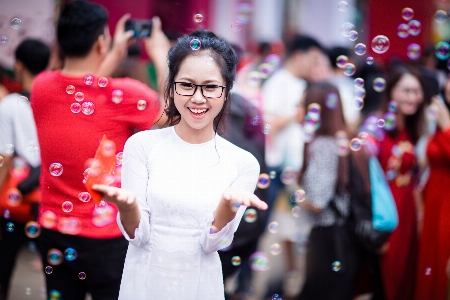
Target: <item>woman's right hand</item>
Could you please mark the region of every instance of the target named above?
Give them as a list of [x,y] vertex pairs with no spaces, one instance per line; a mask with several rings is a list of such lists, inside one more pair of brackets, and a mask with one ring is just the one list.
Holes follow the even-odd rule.
[[134,192],[115,187],[107,186],[109,185],[95,184],[92,188],[97,191],[103,194],[103,199],[109,202],[114,203],[118,206],[119,210],[125,209],[135,204],[136,202],[136,196]]
[[449,128],[450,128],[450,113],[443,101],[439,96],[434,96],[432,99],[432,103],[431,105],[435,107],[436,111],[436,122],[440,129],[443,131]]

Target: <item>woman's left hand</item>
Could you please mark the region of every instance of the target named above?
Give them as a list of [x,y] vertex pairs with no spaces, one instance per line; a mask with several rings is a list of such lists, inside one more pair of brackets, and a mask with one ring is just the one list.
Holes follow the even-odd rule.
[[136,199],[135,195],[132,191],[124,190],[125,189],[99,184],[95,184],[92,188],[97,191],[103,194],[103,198],[108,202],[114,203],[118,206],[119,210],[125,209],[131,206],[135,203]]
[[236,212],[238,208],[242,205],[247,206],[247,207],[252,206],[262,210],[267,210],[268,206],[265,202],[259,199],[255,194],[245,191],[233,188],[227,188],[223,193],[222,198],[233,212]]
[[437,96],[436,96],[432,98],[432,105],[436,107],[436,122],[440,129],[443,131],[449,128],[450,128],[450,113],[449,111],[443,102],[444,101]]

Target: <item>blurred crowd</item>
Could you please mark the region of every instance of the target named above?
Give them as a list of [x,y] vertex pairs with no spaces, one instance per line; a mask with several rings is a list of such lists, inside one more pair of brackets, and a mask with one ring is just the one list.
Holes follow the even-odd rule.
[[[396,58],[385,63],[372,59],[362,60],[353,50],[339,45],[324,48],[313,36],[297,35],[282,48],[263,42],[254,54],[244,51],[239,45],[232,45],[239,57],[238,76],[231,93],[231,106],[226,121],[225,139],[255,155],[262,170],[254,193],[269,205],[267,212],[248,207],[230,246],[219,251],[225,283],[226,299],[365,299],[407,300],[449,299],[448,280],[450,275],[450,81],[444,57],[435,54],[434,46],[425,47],[421,59],[405,61]],[[85,249],[91,240],[115,239],[110,230],[104,226],[116,226],[113,211],[95,206],[81,192],[77,200],[58,198],[54,207],[43,201],[42,190],[51,186],[51,181],[70,167],[56,165],[60,158],[50,158],[48,149],[74,147],[77,152],[83,151],[83,136],[68,138],[63,135],[49,138],[43,134],[58,129],[49,120],[71,124],[64,114],[88,116],[94,113],[94,108],[69,84],[66,90],[52,97],[62,99],[70,94],[75,100],[66,104],[66,111],[53,112],[51,105],[33,103],[34,97],[46,98],[45,89],[33,91],[36,77],[49,76],[48,70],[71,69],[86,85],[92,80],[101,87],[88,99],[95,104],[95,113],[107,106],[99,96],[117,104],[127,99],[118,88],[107,93],[102,90],[106,85],[112,86],[117,78],[133,78],[152,90],[155,99],[164,97],[163,80],[167,52],[162,46],[166,42],[157,20],[150,39],[137,42],[124,28],[126,15],[118,23],[109,48],[107,37],[86,52],[65,53],[34,38],[22,41],[15,51],[13,77],[5,70],[0,74],[0,299],[7,299],[13,269],[20,249],[30,239],[36,242],[42,257],[42,269],[48,281],[49,275],[60,266],[83,258],[90,251]],[[146,124],[146,115],[132,116],[151,107],[133,98],[133,108],[106,114],[85,128],[103,127],[106,134],[113,135],[123,127],[128,129],[120,134],[129,135],[136,131],[163,127],[164,116],[156,124]],[[381,180],[387,183],[389,197],[394,207],[395,227],[383,231],[382,238],[373,243],[363,238],[375,231],[375,202],[381,189],[375,185],[374,165],[382,167]],[[91,221],[89,231],[77,227],[83,218],[71,213],[74,205],[90,204],[83,217]],[[67,189],[74,183],[82,185],[83,175],[65,179]],[[50,289],[47,281],[47,294],[49,299],[59,299],[61,290]],[[70,32],[58,32],[58,38],[71,47],[72,40],[65,38]],[[78,272],[77,282],[90,281],[89,273]],[[95,297],[90,284],[79,286]],[[147,51],[150,61],[143,60],[140,52]],[[75,128],[73,135],[90,134]],[[61,216],[49,213],[50,209],[59,209]],[[88,157],[72,157],[83,164]],[[87,84],[85,75],[95,74]],[[51,191],[57,195],[64,185]],[[361,228],[360,220],[366,221],[367,227]],[[50,284],[71,284],[62,280]],[[42,147],[47,147],[41,161]]]

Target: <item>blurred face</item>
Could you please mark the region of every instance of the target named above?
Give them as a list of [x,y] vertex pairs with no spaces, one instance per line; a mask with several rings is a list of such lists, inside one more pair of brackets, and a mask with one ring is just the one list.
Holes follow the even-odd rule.
[[[220,113],[225,101],[225,90],[221,86],[225,86],[225,82],[218,65],[205,53],[199,55],[186,57],[180,66],[179,72],[175,75],[175,82],[179,82],[174,85],[174,104],[181,115],[180,126],[187,126],[198,130],[206,128],[213,128],[213,124],[214,118]],[[198,86],[196,87],[192,84],[201,85],[206,85],[202,87]]]
[[305,52],[298,51],[295,55],[296,65],[298,72],[297,76],[304,79],[308,81],[313,81],[315,76],[314,69],[320,67],[321,67],[321,59],[323,54],[321,50],[317,48],[312,48]]
[[419,106],[423,101],[423,93],[421,85],[418,79],[414,76],[410,74],[404,74],[397,83],[392,90],[391,95],[392,100],[396,101],[397,105],[397,111],[404,115],[411,115],[415,114]]

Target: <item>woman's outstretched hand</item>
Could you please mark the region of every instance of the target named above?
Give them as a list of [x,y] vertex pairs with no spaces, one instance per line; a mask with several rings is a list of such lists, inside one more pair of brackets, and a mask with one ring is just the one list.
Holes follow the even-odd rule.
[[222,197],[222,201],[225,201],[229,207],[235,213],[241,205],[247,206],[247,207],[251,206],[263,210],[267,210],[268,206],[265,202],[259,199],[255,194],[245,191],[232,188],[227,188],[223,193]]
[[135,203],[136,197],[134,193],[130,191],[115,187],[107,186],[109,185],[95,184],[92,188],[97,191],[103,194],[103,198],[108,202],[111,202],[116,204],[120,210],[129,206]]

